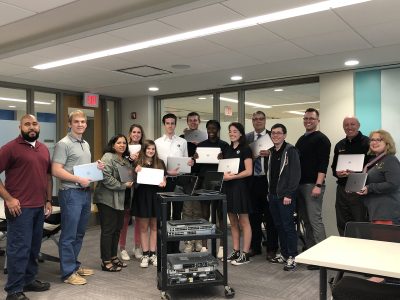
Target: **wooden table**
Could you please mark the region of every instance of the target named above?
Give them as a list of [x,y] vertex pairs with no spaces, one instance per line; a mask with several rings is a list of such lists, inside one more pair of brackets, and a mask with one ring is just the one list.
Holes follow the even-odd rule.
[[320,266],[320,299],[326,299],[327,295],[327,269],[343,270],[351,272],[362,273],[394,278],[400,278],[400,262],[399,258],[400,248],[400,243],[395,243],[344,237],[332,236],[307,250],[296,257],[296,262],[301,263]]

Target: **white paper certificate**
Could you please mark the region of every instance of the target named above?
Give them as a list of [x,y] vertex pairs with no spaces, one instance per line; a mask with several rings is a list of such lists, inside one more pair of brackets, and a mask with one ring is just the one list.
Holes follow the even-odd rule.
[[135,144],[133,145],[129,145],[129,152],[130,154],[134,154],[138,153],[141,149],[141,145],[139,144]]
[[164,171],[163,169],[145,168],[141,168],[141,171],[137,173],[137,183],[141,184],[156,185],[158,186],[163,180],[164,175]]

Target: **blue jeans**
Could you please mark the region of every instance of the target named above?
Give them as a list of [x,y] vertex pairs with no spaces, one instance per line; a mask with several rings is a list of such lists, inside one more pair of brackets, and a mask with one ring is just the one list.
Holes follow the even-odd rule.
[[8,294],[12,294],[23,291],[23,287],[33,282],[38,272],[38,265],[37,260],[41,245],[43,233],[44,211],[43,207],[37,208],[22,208],[22,213],[17,217],[7,216],[7,264],[8,276],[5,290]]
[[59,191],[59,201],[61,212],[61,233],[59,241],[59,251],[61,272],[61,276],[64,281],[66,279],[81,266],[78,259],[90,214],[91,210],[91,195],[89,190],[75,189],[72,188]]
[[287,259],[290,256],[294,257],[298,255],[297,246],[297,235],[294,218],[294,213],[296,205],[294,196],[292,196],[291,204],[287,205],[283,205],[283,198],[280,198],[275,195],[268,194],[270,210],[271,214],[276,228],[278,232],[280,245],[281,249],[281,255]]

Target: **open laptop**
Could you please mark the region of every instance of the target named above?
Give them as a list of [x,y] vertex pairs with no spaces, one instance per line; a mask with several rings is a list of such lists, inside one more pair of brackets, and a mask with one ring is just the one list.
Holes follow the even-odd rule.
[[182,192],[176,192],[178,191],[170,192],[165,192],[157,193],[163,196],[174,197],[191,196],[193,195],[198,181],[198,177],[197,176],[189,175],[179,175],[177,179],[176,185],[182,188]]
[[229,159],[223,159],[219,160],[218,168],[218,172],[229,173],[236,174],[238,173],[240,160],[239,158],[233,158]]
[[191,173],[191,166],[188,165],[188,161],[192,158],[188,157],[176,157],[168,156],[167,159],[167,170],[169,171],[178,168],[178,173]]
[[202,187],[204,188],[195,190],[194,193],[196,195],[213,195],[221,193],[223,184],[223,177],[224,173],[222,172],[214,172],[208,171],[205,175],[202,185]]
[[365,154],[339,154],[336,169],[336,171],[350,170],[354,172],[361,172],[363,169]]
[[95,162],[94,163],[84,164],[73,166],[73,169],[74,175],[81,177],[91,179],[89,180],[93,182],[95,181],[99,181],[103,180],[103,174],[102,170],[98,169],[98,164],[99,163]]
[[134,171],[132,167],[126,166],[125,165],[123,166],[118,165],[117,167],[121,182],[133,182],[134,180],[133,174],[134,176]]
[[365,187],[366,182],[368,174],[366,173],[350,173],[347,179],[345,190],[347,192],[357,192],[361,191],[361,189]]

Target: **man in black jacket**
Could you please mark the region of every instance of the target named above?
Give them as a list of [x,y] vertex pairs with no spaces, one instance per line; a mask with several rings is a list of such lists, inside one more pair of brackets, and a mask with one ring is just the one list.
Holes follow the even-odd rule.
[[[359,121],[355,116],[344,117],[343,123],[343,127],[346,137],[338,142],[335,147],[333,161],[331,166],[333,174],[337,179],[336,201],[335,205],[336,213],[337,227],[340,235],[343,236],[346,223],[352,221],[362,222],[363,221],[367,221],[366,212],[366,208],[360,198],[360,196],[355,193],[346,193],[345,187],[350,170],[336,170],[337,166],[338,156],[341,154],[364,154],[366,155],[369,149],[369,138],[365,136],[359,131],[360,125]],[[366,158],[363,162],[367,162]]]

